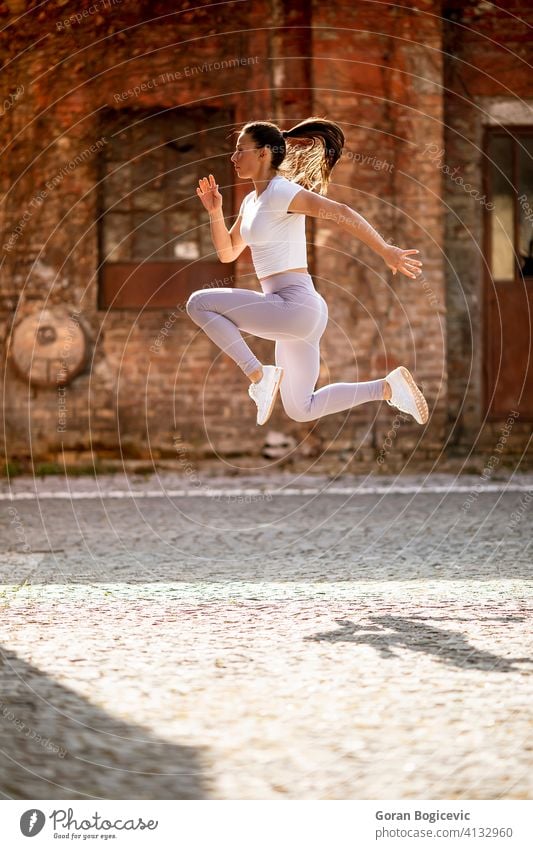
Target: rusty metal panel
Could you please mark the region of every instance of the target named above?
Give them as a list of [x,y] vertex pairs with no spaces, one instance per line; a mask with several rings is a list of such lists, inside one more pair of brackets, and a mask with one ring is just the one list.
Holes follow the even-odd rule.
[[487,342],[486,379],[489,392],[487,399],[488,405],[488,414],[491,419],[507,418],[511,410],[520,411],[520,421],[533,420],[533,373],[532,350],[533,286],[533,279],[528,279],[522,284],[494,283],[486,298],[486,320]]
[[519,411],[521,421],[533,421],[533,373],[532,350],[533,298],[533,262],[530,224],[522,200],[530,194],[533,187],[530,155],[524,157],[522,152],[532,150],[533,127],[516,125],[512,134],[505,127],[487,128],[484,141],[485,163],[484,183],[490,203],[485,206],[485,227],[484,250],[488,261],[485,268],[484,305],[484,367],[485,409],[488,420],[500,420],[507,417],[511,410]]
[[209,261],[194,262],[162,262],[128,262],[104,263],[101,272],[99,309],[116,308],[160,308],[164,307],[183,308],[190,294],[197,289],[212,287],[230,287],[235,285],[234,264]]

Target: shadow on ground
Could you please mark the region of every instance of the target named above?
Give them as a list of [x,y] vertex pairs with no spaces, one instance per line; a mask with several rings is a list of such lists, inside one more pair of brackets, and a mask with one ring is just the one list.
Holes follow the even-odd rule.
[[292,581],[473,580],[480,581],[531,578],[530,529],[525,519],[510,528],[511,515],[520,507],[522,493],[483,493],[465,513],[465,493],[421,493],[360,496],[310,496],[278,497],[249,504],[205,498],[65,499],[0,503],[0,582],[9,585],[24,583],[147,583],[181,581]]
[[[518,671],[517,663],[533,663],[533,658],[522,657],[512,658],[505,658],[484,650],[477,649],[460,633],[442,629],[425,624],[415,617],[402,617],[387,615],[367,617],[371,625],[359,625],[349,620],[335,619],[340,630],[321,633],[304,638],[311,641],[346,642],[374,647],[382,659],[396,658],[393,648],[399,648],[430,655],[447,665],[469,670],[476,669],[481,671],[512,672]],[[496,617],[504,626],[511,621],[524,622],[524,617],[508,616]]]
[[153,737],[145,729],[128,724],[94,705],[19,658],[15,653],[2,651],[0,657],[0,794],[5,798],[30,799],[203,799],[209,797],[204,782],[203,752],[195,747],[176,745]]

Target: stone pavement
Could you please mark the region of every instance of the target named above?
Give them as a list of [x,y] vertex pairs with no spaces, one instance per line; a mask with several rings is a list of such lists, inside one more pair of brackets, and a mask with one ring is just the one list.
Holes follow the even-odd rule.
[[228,479],[197,475],[196,479],[163,474],[153,478],[17,479],[0,484],[1,557],[0,792],[7,798],[213,798],[217,799],[530,798],[532,791],[532,666],[531,611],[533,476],[514,474],[480,490],[480,477],[430,476],[372,479],[275,476]]

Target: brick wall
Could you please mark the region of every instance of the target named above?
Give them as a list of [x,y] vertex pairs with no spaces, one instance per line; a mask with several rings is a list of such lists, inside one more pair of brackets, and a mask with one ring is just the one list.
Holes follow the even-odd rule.
[[[324,375],[334,380],[374,379],[400,363],[413,369],[433,408],[431,423],[417,451],[433,451],[442,442],[446,397],[444,286],[442,264],[443,211],[439,200],[440,178],[424,159],[422,140],[442,141],[441,28],[436,2],[419,4],[420,13],[397,9],[385,15],[379,5],[368,4],[346,7],[341,28],[335,26],[335,7],[317,3],[314,8],[313,71],[316,110],[343,123],[347,139],[345,155],[337,167],[331,196],[362,212],[390,243],[420,250],[425,264],[425,283],[401,276],[393,277],[381,259],[360,242],[337,229],[321,225],[317,238],[317,275],[330,307],[330,323],[324,338]],[[349,415],[323,419],[318,426],[325,439],[348,448],[364,444],[370,456],[378,451],[391,425],[391,408],[371,405],[352,410]],[[402,423],[394,449],[406,455],[420,440],[416,425]]]
[[[4,409],[9,457],[59,458],[62,449],[69,453],[96,450],[102,456],[174,456],[173,437],[180,433],[196,446],[227,451],[243,419],[245,430],[238,450],[253,450],[258,438],[253,430],[254,414],[241,400],[248,382],[222,356],[217,359],[215,346],[197,330],[182,309],[157,357],[148,350],[173,310],[97,310],[96,159],[91,156],[64,177],[32,213],[13,249],[5,254],[0,289],[0,317],[4,339],[24,316],[59,303],[81,311],[81,321],[90,342],[86,370],[67,386],[67,429],[57,434],[57,393],[54,388],[32,387],[17,374],[9,357],[5,363]],[[272,33],[261,26],[272,10],[269,2],[220,7],[215,6],[175,15],[175,3],[114,4],[66,26],[67,8],[55,3],[19,22],[12,40],[3,34],[3,49],[15,59],[1,81],[6,95],[22,82],[25,92],[5,116],[11,147],[2,172],[3,232],[12,233],[31,200],[59,170],[99,138],[99,111],[104,107],[152,109],[199,104],[234,108],[236,127],[254,115],[271,115]],[[181,72],[181,77],[118,104],[113,96],[166,72]],[[185,69],[235,57],[258,57],[260,61],[223,71],[212,70],[188,76]],[[20,57],[24,48],[41,36],[41,46]],[[248,189],[236,186],[235,208]],[[78,3],[75,14],[99,4]],[[3,24],[10,19],[5,5],[1,7]],[[225,209],[233,214],[227,198]],[[241,264],[246,274],[247,258]]]
[[[248,4],[207,4],[190,12],[169,2],[101,3],[98,10],[66,25],[67,7],[55,2],[35,10],[1,35],[3,52],[11,59],[1,79],[2,100],[22,84],[24,91],[3,117],[10,146],[1,168],[2,228],[10,234],[44,183],[98,138],[99,112],[105,105],[123,108],[112,96],[161,74],[230,57],[260,56],[256,64],[182,78],[138,95],[136,107],[163,108],[200,103],[234,109],[236,129],[252,118],[270,118],[286,126],[314,113],[340,122],[347,137],[346,151],[334,174],[329,196],[356,208],[392,243],[421,249],[426,266],[422,282],[392,277],[379,256],[324,222],[308,222],[309,253],[316,286],[328,301],[331,320],[323,340],[320,382],[378,378],[400,362],[414,370],[429,399],[433,418],[421,441],[418,427],[402,422],[394,450],[398,456],[436,457],[448,438],[465,385],[463,357],[469,343],[464,314],[452,275],[444,282],[448,262],[459,268],[474,310],[479,271],[473,244],[464,256],[452,225],[444,239],[445,202],[464,203],[464,197],[442,195],[442,175],[425,152],[427,144],[444,145],[445,127],[452,160],[470,161],[470,141],[462,148],[450,127],[463,126],[468,137],[476,140],[480,127],[459,100],[450,97],[445,117],[442,83],[460,88],[443,62],[443,37],[454,38],[457,52],[471,50],[469,38],[443,26],[440,2],[423,0],[412,10],[366,3],[334,4],[256,0]],[[66,175],[29,218],[15,247],[3,257],[0,286],[0,337],[8,339],[13,326],[44,304],[77,308],[90,345],[87,366],[67,387],[68,428],[57,434],[57,390],[30,386],[16,372],[6,349],[2,377],[8,456],[41,459],[97,455],[148,458],[175,457],[175,439],[180,436],[198,455],[259,455],[266,431],[257,427],[244,376],[180,311],[156,357],[149,350],[172,310],[97,310],[96,160],[91,156]],[[361,459],[374,460],[392,423],[391,409],[372,405],[303,425],[290,421],[279,403],[268,427],[295,437],[299,455],[358,449]],[[470,388],[461,439],[468,440],[480,414],[476,385]],[[248,251],[238,260],[236,285],[257,288]],[[273,343],[253,339],[254,350],[263,360],[272,361]],[[4,27],[14,16],[6,3],[0,4],[0,22]],[[477,94],[487,94],[484,75],[474,73]],[[236,186],[234,213],[250,185]],[[96,5],[84,0],[76,4],[77,14]],[[476,233],[475,208],[460,214],[471,218]],[[491,62],[478,44],[479,62]],[[22,52],[39,37],[39,47]]]
[[[491,122],[491,114],[499,103],[498,118],[503,124],[532,123],[533,85],[528,64],[531,60],[530,31],[533,20],[532,5],[518,0],[510,0],[503,9],[489,4],[452,2],[446,4],[448,19],[444,28],[444,47],[451,59],[445,65],[445,156],[440,158],[454,174],[478,190],[481,199],[484,195],[482,140],[484,127]],[[484,393],[486,348],[483,329],[484,315],[486,259],[484,255],[483,228],[484,205],[473,194],[469,194],[455,181],[444,175],[442,200],[446,211],[445,256],[448,322],[448,363],[449,381],[448,404],[449,429],[448,438],[451,449],[465,455],[472,450],[490,453],[498,441],[503,422],[487,422]],[[531,423],[518,419],[514,425],[506,450],[517,455],[529,450]]]

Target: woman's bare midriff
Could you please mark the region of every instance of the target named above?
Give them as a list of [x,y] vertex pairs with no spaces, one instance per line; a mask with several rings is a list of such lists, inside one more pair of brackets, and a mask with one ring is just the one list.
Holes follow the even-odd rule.
[[288,269],[284,271],[273,274],[263,278],[258,278],[260,281],[268,278],[277,276],[279,274],[285,274],[289,272],[303,272],[308,273],[308,268],[306,267],[304,268],[298,268]]

